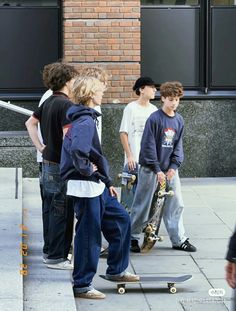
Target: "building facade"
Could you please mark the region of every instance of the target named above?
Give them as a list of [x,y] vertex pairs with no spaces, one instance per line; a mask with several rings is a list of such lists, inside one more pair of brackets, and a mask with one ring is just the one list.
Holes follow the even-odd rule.
[[[80,69],[84,66],[101,66],[107,69],[110,76],[110,84],[104,98],[103,115],[103,147],[111,163],[113,177],[121,170],[123,162],[123,154],[119,139],[119,127],[123,110],[126,104],[135,98],[132,88],[134,81],[141,75],[151,76],[158,84],[168,80],[179,80],[184,84],[185,96],[179,108],[185,120],[185,134],[184,138],[185,160],[181,173],[181,177],[195,177],[236,176],[236,131],[235,127],[236,111],[236,63],[234,59],[236,54],[236,40],[234,35],[236,27],[236,1],[232,0],[115,0],[33,0],[0,0],[0,38],[2,43],[0,50],[0,99],[12,102],[20,106],[34,110],[40,97],[45,90],[42,84],[41,73],[44,65],[62,58]],[[27,176],[36,175],[37,167],[34,163],[35,151],[25,133],[24,123],[27,117],[0,108],[2,118],[0,125],[1,166],[15,166],[15,162],[21,163]],[[158,92],[155,104],[160,107]],[[22,147],[22,155],[16,152]]]

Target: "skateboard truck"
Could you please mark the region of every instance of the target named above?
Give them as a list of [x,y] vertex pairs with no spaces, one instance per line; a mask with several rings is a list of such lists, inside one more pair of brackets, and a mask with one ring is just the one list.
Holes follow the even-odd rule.
[[128,189],[131,189],[133,184],[134,184],[135,180],[136,180],[136,176],[135,175],[124,172],[120,173],[122,174],[118,174],[118,178],[122,178],[122,184],[127,186]]

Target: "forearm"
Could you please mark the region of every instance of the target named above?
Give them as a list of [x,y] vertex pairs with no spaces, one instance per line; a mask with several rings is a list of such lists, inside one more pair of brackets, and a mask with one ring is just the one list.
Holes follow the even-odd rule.
[[45,145],[40,142],[38,135],[38,130],[37,125],[35,122],[33,125],[31,121],[30,123],[30,118],[25,124],[30,137],[34,145],[38,151],[42,152],[45,146]]
[[123,148],[127,158],[131,157],[133,156],[129,145],[128,138],[128,134],[125,132],[121,132],[120,135],[121,145],[122,143]]

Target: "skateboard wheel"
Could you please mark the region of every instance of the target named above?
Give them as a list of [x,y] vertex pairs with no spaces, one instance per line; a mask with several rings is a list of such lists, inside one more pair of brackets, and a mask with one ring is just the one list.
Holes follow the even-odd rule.
[[171,189],[168,193],[169,196],[174,196],[174,191],[172,190]]
[[149,242],[153,242],[153,238],[152,237],[148,237],[147,240]]
[[174,287],[170,287],[170,290],[169,288],[170,293],[175,294],[177,291],[176,287],[172,286]]
[[163,236],[158,236],[158,241],[161,242],[165,239],[164,238]]
[[150,225],[148,225],[145,230],[146,233],[151,233],[153,230],[152,226]]
[[125,292],[125,288],[123,287],[118,287],[118,293],[120,294],[124,294]]

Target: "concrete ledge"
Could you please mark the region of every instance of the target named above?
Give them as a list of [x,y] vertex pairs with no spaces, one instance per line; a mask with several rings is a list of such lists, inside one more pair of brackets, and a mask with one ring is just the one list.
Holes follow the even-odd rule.
[[28,239],[27,243],[28,249],[28,255],[25,259],[28,269],[28,274],[24,279],[24,306],[25,310],[53,310],[74,311],[76,310],[74,297],[72,289],[71,276],[71,272],[69,271],[56,270],[48,269],[42,260],[42,248],[43,244],[42,229],[41,200],[39,190],[39,183],[38,178],[23,178],[23,199],[24,223],[28,229]]
[[1,202],[0,217],[1,221],[0,222],[0,259],[1,263],[0,268],[1,277],[0,288],[0,310],[9,311],[16,310],[23,311],[23,277],[20,272],[22,261],[21,251],[20,253],[22,239],[21,235],[22,231],[21,227],[22,223],[22,170],[15,168],[0,168],[0,198]]

